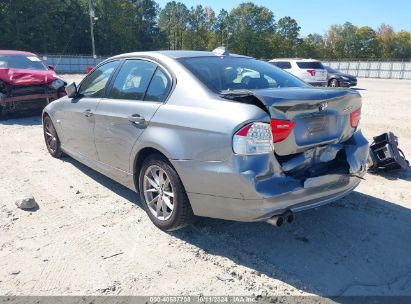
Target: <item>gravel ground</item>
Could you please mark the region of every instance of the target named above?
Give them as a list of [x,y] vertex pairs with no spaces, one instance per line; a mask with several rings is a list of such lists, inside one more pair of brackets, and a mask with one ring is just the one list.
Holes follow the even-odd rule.
[[[0,121],[0,295],[252,295],[301,295],[314,294],[327,297],[345,295],[411,295],[411,170],[381,175],[366,175],[366,180],[351,195],[328,206],[298,214],[294,224],[276,228],[264,223],[241,223],[201,218],[196,225],[175,233],[165,233],[155,228],[142,209],[136,194],[116,183],[69,158],[58,160],[49,156],[43,141],[40,117],[25,117]],[[359,87],[364,98],[362,128],[368,139],[390,129],[399,136],[400,146],[411,159],[411,81],[359,79]],[[15,201],[25,195],[33,195],[40,207],[32,212],[17,209]],[[81,79],[81,75],[65,75],[67,79]]]

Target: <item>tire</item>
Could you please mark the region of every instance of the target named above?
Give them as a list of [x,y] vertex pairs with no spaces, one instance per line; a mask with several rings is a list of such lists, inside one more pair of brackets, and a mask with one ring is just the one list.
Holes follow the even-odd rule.
[[63,155],[59,138],[54,126],[53,122],[49,116],[45,116],[44,120],[43,121],[43,132],[46,145],[47,149],[52,156],[56,158],[61,158]]
[[329,82],[329,87],[340,87],[340,84],[338,80],[336,79],[331,79]]
[[0,104],[0,120],[7,120],[8,117],[7,116],[6,106],[1,106]]
[[139,173],[139,186],[140,198],[151,221],[160,229],[164,231],[173,231],[185,227],[193,222],[194,216],[189,200],[183,185],[177,173],[166,158],[159,154],[152,154],[144,160]]

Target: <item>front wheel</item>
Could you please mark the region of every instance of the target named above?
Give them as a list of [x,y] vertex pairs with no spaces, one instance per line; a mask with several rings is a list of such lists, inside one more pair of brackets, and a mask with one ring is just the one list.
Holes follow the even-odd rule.
[[191,224],[194,217],[192,209],[188,198],[182,183],[177,173],[166,158],[159,154],[155,154],[146,158],[142,165],[139,176],[139,182],[140,198],[149,217],[154,224],[163,231],[171,231],[179,229]]
[[339,87],[340,85],[338,80],[336,79],[332,79],[331,81],[330,79],[329,86],[332,87]]
[[61,149],[60,142],[60,141],[53,123],[50,117],[46,115],[43,121],[43,129],[46,146],[49,152],[53,157],[58,158],[62,157],[63,153]]

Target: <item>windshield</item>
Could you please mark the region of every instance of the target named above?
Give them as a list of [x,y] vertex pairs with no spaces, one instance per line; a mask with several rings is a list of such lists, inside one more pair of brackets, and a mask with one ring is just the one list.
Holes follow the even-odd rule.
[[290,74],[268,63],[262,61],[249,58],[235,57],[204,57],[180,58],[179,61],[201,81],[213,91],[220,92],[228,90],[257,89],[292,87],[305,87],[307,84]]
[[328,66],[324,66],[327,71],[331,73],[340,73],[340,72]]
[[0,54],[0,68],[11,68],[18,69],[41,70],[48,70],[45,66],[37,56],[31,55],[4,55]]

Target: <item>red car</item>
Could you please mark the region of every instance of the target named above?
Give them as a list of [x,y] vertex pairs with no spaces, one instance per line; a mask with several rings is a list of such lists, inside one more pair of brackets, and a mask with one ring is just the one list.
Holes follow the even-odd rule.
[[16,51],[0,51],[0,116],[4,116],[9,113],[24,110],[28,110],[41,109],[50,102],[65,95],[65,81],[58,77],[52,66],[46,66],[38,56],[30,52]]

